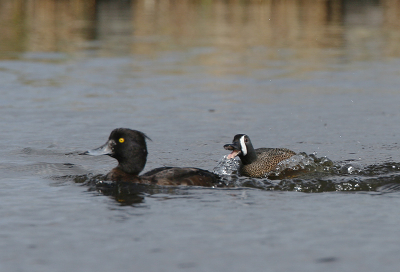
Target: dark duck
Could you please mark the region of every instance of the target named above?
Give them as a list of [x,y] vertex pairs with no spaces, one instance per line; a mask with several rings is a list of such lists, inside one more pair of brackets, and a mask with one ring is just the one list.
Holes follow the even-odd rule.
[[233,151],[228,155],[228,159],[232,159],[237,156],[239,156],[241,163],[239,171],[240,171],[241,175],[251,177],[258,178],[262,178],[267,177],[269,173],[275,169],[278,163],[297,154],[289,149],[283,148],[260,148],[254,149],[249,137],[245,134],[238,134],[234,136],[232,144],[228,144],[224,145],[224,149]]
[[82,155],[108,155],[114,158],[118,161],[118,166],[111,170],[106,176],[106,180],[121,182],[131,182],[145,184],[170,185],[178,185],[211,186],[215,185],[218,181],[218,176],[208,171],[196,168],[186,167],[187,168],[169,167],[162,167],[154,169],[144,174],[139,176],[139,173],[144,169],[147,159],[148,152],[147,150],[146,139],[150,139],[142,132],[126,128],[117,128],[111,132],[108,140],[105,144],[98,148],[84,152]]

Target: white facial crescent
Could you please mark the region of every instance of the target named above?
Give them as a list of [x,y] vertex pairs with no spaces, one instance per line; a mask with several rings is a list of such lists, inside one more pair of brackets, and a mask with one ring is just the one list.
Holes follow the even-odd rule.
[[245,135],[243,135],[240,139],[241,150],[244,157],[245,156],[247,155],[247,148],[245,142]]

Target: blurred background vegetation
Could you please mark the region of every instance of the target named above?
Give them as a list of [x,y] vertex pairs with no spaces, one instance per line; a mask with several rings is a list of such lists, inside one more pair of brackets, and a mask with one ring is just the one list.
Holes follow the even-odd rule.
[[[227,48],[233,52],[263,47],[286,49],[299,49],[297,57],[301,58],[320,55],[319,49],[331,49],[330,54],[341,54],[340,49],[347,46],[346,54],[359,60],[371,56],[371,51],[382,57],[400,57],[400,0],[356,0],[234,0],[52,0],[0,0],[0,59],[21,58],[21,53],[32,52],[62,52],[71,53],[96,49],[101,55],[118,54],[151,54],[156,50],[183,50],[189,46]],[[362,52],[364,47],[369,51],[368,56]],[[275,51],[269,58],[274,58]]]

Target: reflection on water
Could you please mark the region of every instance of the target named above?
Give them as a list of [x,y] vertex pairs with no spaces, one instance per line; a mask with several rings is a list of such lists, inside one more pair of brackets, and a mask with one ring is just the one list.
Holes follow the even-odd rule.
[[337,57],[361,60],[375,58],[400,56],[399,0],[373,1],[344,1],[340,0],[318,1],[171,1],[139,0],[135,1],[81,0],[60,1],[54,0],[36,1],[14,0],[0,0],[0,30],[2,34],[2,41],[0,45],[0,58],[20,57],[22,52],[77,52],[83,49],[98,49],[101,55],[116,54],[152,54],[166,50],[183,50],[194,47],[211,47],[217,50],[197,61],[210,65],[216,62],[221,50],[228,50],[229,54],[223,55],[222,61],[228,62],[235,52],[247,52],[251,55],[254,50],[269,49],[260,52],[269,60],[282,59],[305,58],[318,61],[327,57]]
[[77,45],[82,42],[94,38],[93,33],[93,24],[95,13],[95,1],[58,1],[54,0],[36,1],[14,1],[6,0],[0,2],[0,30],[2,34],[2,41],[0,44],[0,55],[4,58],[12,58],[18,56],[14,53],[31,52],[67,52],[76,51]]
[[88,191],[93,191],[112,198],[122,206],[139,204],[145,202],[145,197],[156,195],[159,198],[165,198],[194,197],[196,196],[190,196],[186,186],[163,186],[142,184],[126,182],[118,182],[104,181],[105,176],[101,175],[94,175],[89,174],[87,175],[71,175],[59,177],[53,177],[53,179],[60,180],[68,180],[72,179],[75,183],[81,184],[88,187]]

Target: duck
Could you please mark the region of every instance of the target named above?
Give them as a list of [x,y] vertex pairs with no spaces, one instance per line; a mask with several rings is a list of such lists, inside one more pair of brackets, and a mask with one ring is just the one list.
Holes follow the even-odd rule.
[[130,182],[144,184],[169,185],[186,185],[211,187],[217,184],[219,180],[218,176],[206,170],[192,167],[160,167],[149,171],[142,175],[139,175],[146,165],[148,152],[147,149],[146,139],[151,140],[147,135],[140,131],[127,128],[117,128],[112,131],[106,143],[100,147],[80,153],[83,155],[92,155],[90,156],[107,155],[118,161],[118,165],[114,168],[105,176],[105,180],[120,182]]
[[248,135],[244,134],[235,135],[231,144],[225,144],[224,147],[227,150],[233,151],[227,156],[228,159],[232,159],[239,155],[240,161],[241,159],[241,164],[239,168],[239,172],[244,176],[256,178],[264,178],[268,176],[270,172],[276,169],[277,164],[284,160],[288,159],[296,154],[295,152],[290,150],[286,148],[260,148],[254,149],[254,148]]

